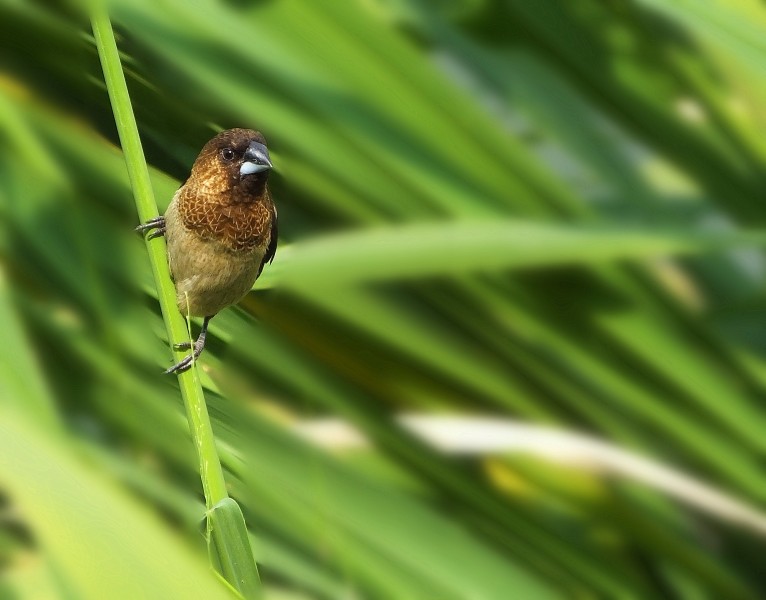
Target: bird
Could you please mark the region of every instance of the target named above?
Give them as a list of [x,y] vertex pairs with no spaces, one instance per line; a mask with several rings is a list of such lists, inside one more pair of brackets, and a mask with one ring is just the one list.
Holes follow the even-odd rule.
[[189,177],[177,191],[164,214],[141,224],[135,229],[150,239],[164,235],[166,240],[168,264],[175,287],[177,306],[182,315],[204,317],[201,331],[193,344],[187,342],[173,345],[176,350],[192,350],[189,355],[166,370],[165,374],[180,373],[190,368],[203,351],[210,320],[223,309],[236,303],[247,294],[267,263],[271,263],[276,255],[278,232],[277,211],[267,185],[269,174],[273,167],[264,135],[252,129],[236,128],[219,132],[204,145],[194,163]]

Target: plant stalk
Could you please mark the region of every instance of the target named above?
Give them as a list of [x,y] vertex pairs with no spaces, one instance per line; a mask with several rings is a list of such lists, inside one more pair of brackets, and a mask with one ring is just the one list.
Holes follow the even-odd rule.
[[[91,23],[125,159],[140,223],[158,215],[152,187],[114,35],[104,2],[93,2],[91,9]],[[216,448],[215,440],[202,389],[194,367],[177,376],[199,462],[201,478],[208,511],[221,501],[228,497],[223,471]],[[171,279],[167,262],[165,241],[162,236],[146,242],[163,317],[171,347],[174,342],[186,340],[188,336],[185,320],[176,307],[176,292]]]

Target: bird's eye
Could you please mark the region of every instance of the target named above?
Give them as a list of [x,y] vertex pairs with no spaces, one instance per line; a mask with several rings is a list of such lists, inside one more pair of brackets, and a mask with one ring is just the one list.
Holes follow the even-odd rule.
[[228,148],[223,148],[221,151],[221,157],[226,161],[232,161],[235,155],[234,151],[230,148],[226,147]]

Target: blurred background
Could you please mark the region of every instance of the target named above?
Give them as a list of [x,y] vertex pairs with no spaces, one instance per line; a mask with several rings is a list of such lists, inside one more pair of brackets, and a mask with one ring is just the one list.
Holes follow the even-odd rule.
[[[321,0],[114,0],[112,14],[159,206],[163,211],[203,144],[222,127],[256,127],[267,137],[276,168],[270,184],[280,213],[280,249],[252,294],[214,319],[200,370],[231,492],[243,509],[270,599],[766,598],[766,575],[762,563],[766,530],[766,316],[764,255],[754,247],[697,248],[699,239],[761,229],[766,221],[766,6],[758,0],[570,0]],[[95,598],[88,583],[120,565],[153,587],[208,572],[202,561],[170,567],[173,553],[204,556],[204,502],[177,382],[160,374],[171,362],[144,244],[131,230],[138,222],[89,24],[74,8],[54,1],[0,0],[0,524],[0,596],[11,598]],[[135,557],[144,557],[161,572],[143,575]]]

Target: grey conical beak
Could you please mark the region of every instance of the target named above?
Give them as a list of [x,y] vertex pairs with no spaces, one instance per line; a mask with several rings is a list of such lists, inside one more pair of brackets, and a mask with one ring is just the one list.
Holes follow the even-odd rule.
[[271,169],[273,165],[270,160],[268,150],[265,145],[254,141],[250,143],[244,154],[244,161],[240,168],[240,175],[243,176],[251,174],[258,173]]

